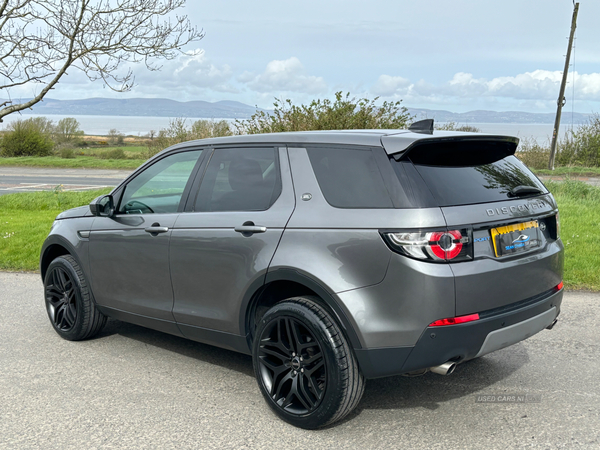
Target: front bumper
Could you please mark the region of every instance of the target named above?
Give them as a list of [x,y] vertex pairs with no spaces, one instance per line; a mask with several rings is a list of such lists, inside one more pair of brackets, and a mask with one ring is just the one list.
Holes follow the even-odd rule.
[[472,359],[511,345],[528,338],[552,324],[560,312],[563,293],[563,289],[549,291],[535,298],[497,309],[481,312],[479,320],[462,324],[438,327],[427,327],[414,347],[394,347],[371,349],[354,349],[363,374],[367,378],[376,378],[401,374],[433,367],[451,360],[458,363]]

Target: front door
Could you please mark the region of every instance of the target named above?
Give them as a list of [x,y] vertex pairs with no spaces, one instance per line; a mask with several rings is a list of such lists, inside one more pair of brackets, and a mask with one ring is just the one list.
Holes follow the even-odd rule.
[[173,227],[181,210],[180,206],[190,184],[189,180],[197,167],[202,149],[172,154],[161,159],[141,172],[126,184],[114,217],[98,217],[94,222],[90,236],[89,254],[92,277],[92,290],[97,303],[120,311],[161,320],[174,321],[172,313],[173,299],[169,265],[169,243]]

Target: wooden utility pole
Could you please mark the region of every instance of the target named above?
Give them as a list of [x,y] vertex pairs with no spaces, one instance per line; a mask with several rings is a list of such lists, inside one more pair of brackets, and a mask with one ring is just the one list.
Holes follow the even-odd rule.
[[549,170],[554,170],[554,165],[557,143],[561,117],[562,108],[566,102],[564,95],[567,81],[568,69],[570,62],[570,58],[576,25],[579,6],[579,1],[574,6],[569,40],[565,63],[559,96],[557,102],[557,110],[554,127],[550,152],[549,164],[548,166]]

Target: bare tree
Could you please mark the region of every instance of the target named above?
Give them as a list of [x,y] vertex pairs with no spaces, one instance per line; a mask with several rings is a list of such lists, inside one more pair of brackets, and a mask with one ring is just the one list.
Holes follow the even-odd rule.
[[[6,115],[29,108],[39,102],[54,87],[70,68],[80,69],[91,81],[100,80],[111,89],[120,92],[130,90],[134,84],[134,76],[130,68],[122,70],[123,63],[144,63],[146,68],[153,71],[160,69],[159,61],[172,59],[183,52],[184,45],[202,38],[205,34],[192,25],[186,15],[175,15],[176,11],[185,5],[184,0],[0,0],[0,96],[9,99],[0,105],[0,123]],[[29,101],[15,103],[10,98],[10,89],[20,86],[31,86],[35,96]]]

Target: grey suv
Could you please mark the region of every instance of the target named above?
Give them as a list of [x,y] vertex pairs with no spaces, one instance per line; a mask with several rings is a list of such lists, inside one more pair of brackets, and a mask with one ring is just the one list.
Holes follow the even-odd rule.
[[555,200],[540,181],[514,156],[518,140],[512,137],[467,133],[430,131],[430,125],[418,123],[410,130],[366,130],[284,133],[208,139],[174,145],[149,160],[109,194],[98,198],[89,205],[64,212],[57,217],[42,248],[40,263],[48,315],[55,330],[64,339],[79,340],[98,334],[109,317],[251,355],[258,384],[269,406],[281,419],[302,428],[317,428],[344,418],[360,402],[366,379],[402,374],[451,373],[456,365],[520,341],[555,324],[562,300],[563,246],[559,237],[559,217]]

